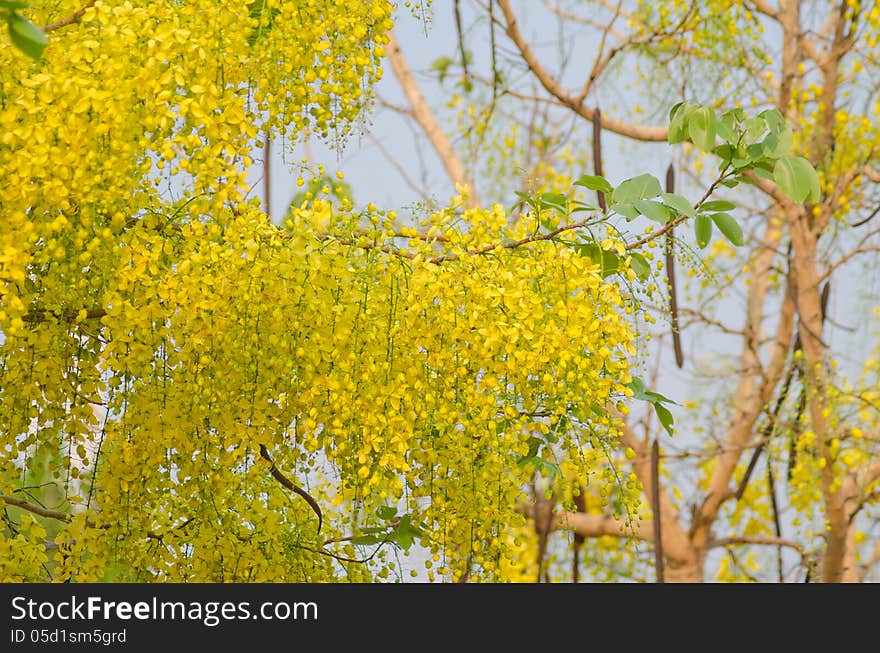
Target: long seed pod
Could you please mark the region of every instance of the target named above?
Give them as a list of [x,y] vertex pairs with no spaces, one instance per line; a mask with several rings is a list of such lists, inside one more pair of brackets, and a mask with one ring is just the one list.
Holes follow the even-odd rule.
[[[665,238],[665,259],[670,312],[671,332],[676,363],[679,368],[683,367],[684,360],[679,328],[677,297],[675,281],[674,229],[670,228],[667,232]],[[667,169],[666,178],[666,192],[674,193],[674,169],[671,162]]]
[[[573,550],[572,583],[578,583],[580,579],[580,571],[579,567],[580,551],[585,541],[585,537],[577,532],[574,535],[572,544]],[[585,513],[586,509],[584,496],[585,488],[581,485],[573,498],[577,512]]]
[[653,442],[651,450],[651,461],[652,475],[651,484],[653,523],[656,583],[664,583],[664,567],[661,526],[660,501],[659,462],[659,444],[657,438]]
[[[597,106],[592,123],[593,131],[593,158],[594,174],[598,176],[603,176],[601,145],[601,134],[602,130],[601,123],[601,111]],[[606,205],[605,194],[601,191],[597,191],[597,197],[599,206],[603,212],[606,212]]]

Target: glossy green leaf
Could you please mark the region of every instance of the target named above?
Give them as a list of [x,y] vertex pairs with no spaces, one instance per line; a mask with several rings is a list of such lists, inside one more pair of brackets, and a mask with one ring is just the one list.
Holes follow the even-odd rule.
[[632,252],[630,255],[630,267],[636,274],[640,281],[644,281],[650,276],[651,268],[646,258],[641,254],[637,252]]
[[655,402],[653,405],[660,422],[670,436],[674,436],[674,418],[669,410],[659,402]]
[[597,243],[588,243],[573,246],[580,254],[589,258],[596,264],[600,266],[601,274],[604,277],[617,272],[621,269],[620,260],[617,254],[603,249]]
[[784,156],[790,151],[793,143],[793,130],[785,123],[778,132],[769,134],[763,141],[765,154],[775,157]]
[[376,535],[362,535],[353,537],[350,540],[353,545],[371,545],[380,543],[387,540],[386,538],[380,537]]
[[759,113],[758,117],[763,119],[771,133],[778,133],[785,129],[787,125],[781,112],[777,108],[767,109]]
[[671,193],[662,193],[660,197],[665,204],[676,211],[680,214],[690,217],[695,217],[696,213],[695,209],[687,199],[682,196]]
[[649,174],[643,174],[636,177],[628,179],[620,183],[614,190],[611,199],[613,203],[630,203],[634,200],[641,199],[649,199],[658,196],[662,191],[660,183],[655,177]]
[[25,54],[33,59],[39,59],[48,44],[48,38],[42,30],[28,20],[16,13],[12,13],[7,16],[8,28],[11,40],[16,47]]
[[714,148],[716,137],[716,119],[712,110],[708,107],[699,107],[692,110],[687,119],[688,134],[695,145],[702,150],[706,152],[710,151]]
[[640,212],[634,207],[632,203],[612,203],[609,208],[612,212],[615,212],[625,217],[629,220],[633,220],[639,216]]
[[397,512],[397,508],[393,506],[381,506],[376,511],[378,516],[382,519],[386,521],[391,519],[396,516]]
[[743,126],[750,139],[755,139],[761,136],[766,130],[766,122],[761,118],[756,116],[747,119],[744,121]]
[[743,243],[743,233],[741,227],[734,218],[727,213],[720,212],[709,215],[715,226],[719,229],[728,241],[735,246],[741,246]]
[[818,176],[814,168],[805,158],[796,156],[786,156],[778,160],[774,166],[773,175],[774,179],[781,191],[794,201],[799,203],[809,199],[819,201],[821,197],[821,189]]
[[640,377],[633,375],[630,383],[625,386],[629,388],[634,392],[633,397],[638,400],[646,400],[645,389],[644,381]]
[[696,240],[698,247],[702,248],[706,247],[711,239],[712,233],[712,228],[713,224],[711,219],[705,214],[698,214],[694,222],[694,228]]
[[646,400],[652,403],[662,402],[674,404],[678,403],[672,400],[658,392],[654,391],[645,391],[644,393]]
[[680,102],[672,107],[670,111],[670,121],[667,140],[671,144],[675,144],[684,141],[687,137],[686,120],[690,107],[685,102]]
[[700,207],[700,212],[727,211],[733,210],[737,207],[732,203],[725,200],[711,200],[703,203]]
[[614,188],[604,177],[595,175],[583,175],[573,184],[595,191],[600,191],[606,193],[612,193]]
[[668,208],[662,204],[654,201],[646,200],[634,200],[632,203],[633,207],[641,214],[649,219],[664,225],[670,220],[670,213]]
[[733,117],[726,113],[721,119],[717,120],[715,125],[718,136],[726,142],[729,143],[736,143],[739,137],[733,126]]

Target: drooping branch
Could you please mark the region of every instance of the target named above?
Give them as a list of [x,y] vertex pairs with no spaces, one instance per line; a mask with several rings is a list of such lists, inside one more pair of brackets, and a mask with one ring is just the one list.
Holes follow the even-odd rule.
[[261,457],[268,461],[270,468],[270,474],[284,487],[302,497],[308,504],[318,517],[318,527],[317,532],[320,533],[323,519],[320,507],[315,499],[304,490],[292,482],[278,469],[265,446],[261,443],[260,448]]

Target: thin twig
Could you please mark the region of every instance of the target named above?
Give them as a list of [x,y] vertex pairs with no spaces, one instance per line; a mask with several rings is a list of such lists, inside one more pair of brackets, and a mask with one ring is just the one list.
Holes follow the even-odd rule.
[[86,5],[71,15],[65,18],[45,26],[41,29],[45,33],[49,33],[56,30],[75,23],[78,23],[87,10],[95,5],[96,0],[91,0]]
[[320,533],[323,519],[320,507],[314,498],[310,496],[307,492],[292,482],[277,468],[268,451],[264,445],[260,443],[260,455],[270,463],[270,474],[283,486],[303,498],[309,505],[318,517],[318,527],[317,532]]

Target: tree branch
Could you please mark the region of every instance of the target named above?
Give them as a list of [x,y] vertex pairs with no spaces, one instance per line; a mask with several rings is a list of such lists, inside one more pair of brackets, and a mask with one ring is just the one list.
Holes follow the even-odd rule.
[[[544,88],[550,93],[580,116],[590,121],[596,119],[594,109],[586,106],[564,88],[557,79],[546,70],[535,55],[519,30],[516,19],[508,0],[497,0],[499,6],[504,14],[506,25],[505,30],[509,38],[513,41],[529,68]],[[600,121],[602,127],[620,135],[643,141],[658,142],[667,141],[668,130],[664,127],[654,127],[634,125],[602,115]]]
[[389,40],[387,51],[392,70],[412,108],[414,117],[428,138],[440,158],[442,164],[453,183],[469,189],[467,204],[471,209],[479,204],[475,186],[468,177],[464,167],[447,136],[437,121],[426,101],[403,55],[393,30],[387,32]]
[[43,32],[48,33],[78,22],[80,21],[86,10],[94,6],[96,0],[91,0],[87,4],[68,17],[47,25],[42,28]]
[[13,496],[5,495],[0,495],[0,500],[8,505],[14,506],[40,516],[69,523],[72,519],[71,515],[62,512],[49,509],[43,507],[26,501]]
[[260,443],[260,454],[270,465],[270,474],[284,487],[302,497],[308,504],[318,517],[318,525],[317,532],[320,533],[323,519],[320,507],[314,498],[310,496],[307,492],[289,480],[275,465],[268,451],[264,445]]

